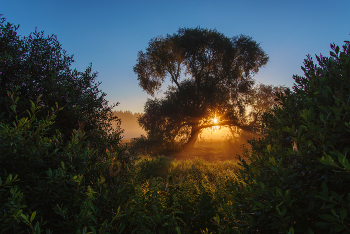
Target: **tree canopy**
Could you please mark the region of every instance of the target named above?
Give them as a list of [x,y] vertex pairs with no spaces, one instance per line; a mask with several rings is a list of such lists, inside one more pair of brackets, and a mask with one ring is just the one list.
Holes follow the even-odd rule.
[[[159,90],[165,79],[169,78],[172,83],[165,94],[164,98],[149,99],[145,105],[144,114],[139,120],[140,124],[147,132],[149,137],[172,141],[181,135],[184,141],[190,146],[194,144],[201,130],[214,125],[237,126],[244,129],[251,130],[246,114],[246,107],[249,101],[247,96],[254,84],[252,77],[259,69],[267,63],[268,57],[257,42],[250,37],[242,35],[229,38],[215,30],[198,28],[182,28],[176,33],[165,37],[159,36],[151,40],[145,52],[139,51],[137,63],[134,67],[134,71],[138,76],[140,86],[150,95],[154,95],[156,90]],[[212,123],[215,116],[220,121]]]

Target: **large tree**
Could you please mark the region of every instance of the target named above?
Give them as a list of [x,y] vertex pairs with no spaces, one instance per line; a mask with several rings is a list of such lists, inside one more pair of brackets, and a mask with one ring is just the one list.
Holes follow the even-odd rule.
[[254,83],[252,75],[258,72],[259,68],[267,63],[268,57],[257,42],[250,37],[242,35],[230,38],[214,30],[198,28],[184,28],[172,35],[160,36],[151,40],[145,52],[139,51],[137,63],[134,68],[134,72],[137,73],[140,86],[150,95],[154,95],[156,90],[160,89],[163,82],[169,77],[172,84],[165,94],[164,98],[148,100],[145,106],[145,113],[139,120],[140,124],[147,132],[149,138],[166,141],[173,141],[177,138],[185,141],[188,146],[193,146],[202,129],[216,125],[227,126],[237,126],[247,130],[251,130],[249,122],[246,117],[246,107],[249,101],[248,95]]

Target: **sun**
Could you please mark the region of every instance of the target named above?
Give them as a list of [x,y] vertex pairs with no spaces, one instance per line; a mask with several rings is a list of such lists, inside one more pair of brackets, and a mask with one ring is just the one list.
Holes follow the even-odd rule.
[[216,125],[220,122],[219,120],[216,116],[215,117],[211,119],[211,124],[212,122],[211,126],[208,130],[212,133],[217,131],[220,130],[220,126]]

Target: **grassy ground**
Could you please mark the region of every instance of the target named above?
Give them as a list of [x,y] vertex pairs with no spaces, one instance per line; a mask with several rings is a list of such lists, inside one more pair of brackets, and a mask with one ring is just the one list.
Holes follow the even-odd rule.
[[243,148],[239,146],[229,144],[224,141],[213,140],[211,141],[201,141],[197,142],[192,150],[184,151],[178,153],[173,155],[176,159],[180,159],[182,160],[199,158],[208,161],[213,162],[217,161],[236,160],[237,154],[241,154],[243,152]]
[[[236,181],[236,177],[235,173],[239,167],[236,160],[214,161],[208,161],[199,158],[187,159],[176,159],[172,157],[158,156],[159,157],[142,156],[134,165],[132,182],[139,189],[136,195],[129,201],[137,201],[137,205],[127,205],[131,207],[130,212],[138,212],[138,220],[142,217],[151,217],[159,215],[162,217],[168,217],[171,213],[172,217],[176,217],[176,226],[181,227],[182,233],[200,233],[205,230],[215,233],[218,228],[213,218],[222,208],[228,202],[232,200],[231,196],[229,192]],[[150,202],[150,208],[144,214],[139,212],[140,207],[146,207]],[[142,221],[143,225],[146,225],[147,221]],[[137,218],[132,215],[131,218]]]

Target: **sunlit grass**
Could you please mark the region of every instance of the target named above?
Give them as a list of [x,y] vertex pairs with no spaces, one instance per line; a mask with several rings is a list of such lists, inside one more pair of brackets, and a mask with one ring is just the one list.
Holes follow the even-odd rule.
[[150,179],[160,177],[164,179],[168,179],[171,178],[172,183],[181,183],[185,181],[191,180],[195,183],[199,183],[203,181],[206,181],[212,184],[221,183],[218,181],[231,180],[235,179],[235,173],[239,168],[238,162],[235,160],[209,162],[199,158],[184,160],[177,160],[169,157],[159,156],[157,157],[143,156],[134,164],[135,175],[135,179],[141,183]]
[[160,156],[156,157],[144,156],[134,164],[135,173],[132,180],[137,192],[129,204],[133,210],[142,210],[148,209],[145,215],[149,215],[150,211],[164,212],[170,208],[175,210],[178,216],[186,225],[184,228],[184,233],[199,233],[198,230],[204,230],[205,228],[216,229],[215,223],[208,223],[218,212],[222,204],[226,204],[233,199],[230,192],[236,181],[236,173],[239,168],[237,160],[217,161],[213,161],[209,162],[203,159],[198,158],[185,160],[180,160],[169,157]]
[[206,177],[209,182],[216,182],[216,180],[223,176],[227,176],[228,175],[233,178],[234,176],[234,172],[238,171],[239,166],[236,161],[227,161],[207,162],[202,159],[196,158],[191,160],[177,160],[173,161],[171,169],[169,172],[170,175],[172,175],[175,181],[180,181],[190,179],[202,180]]

